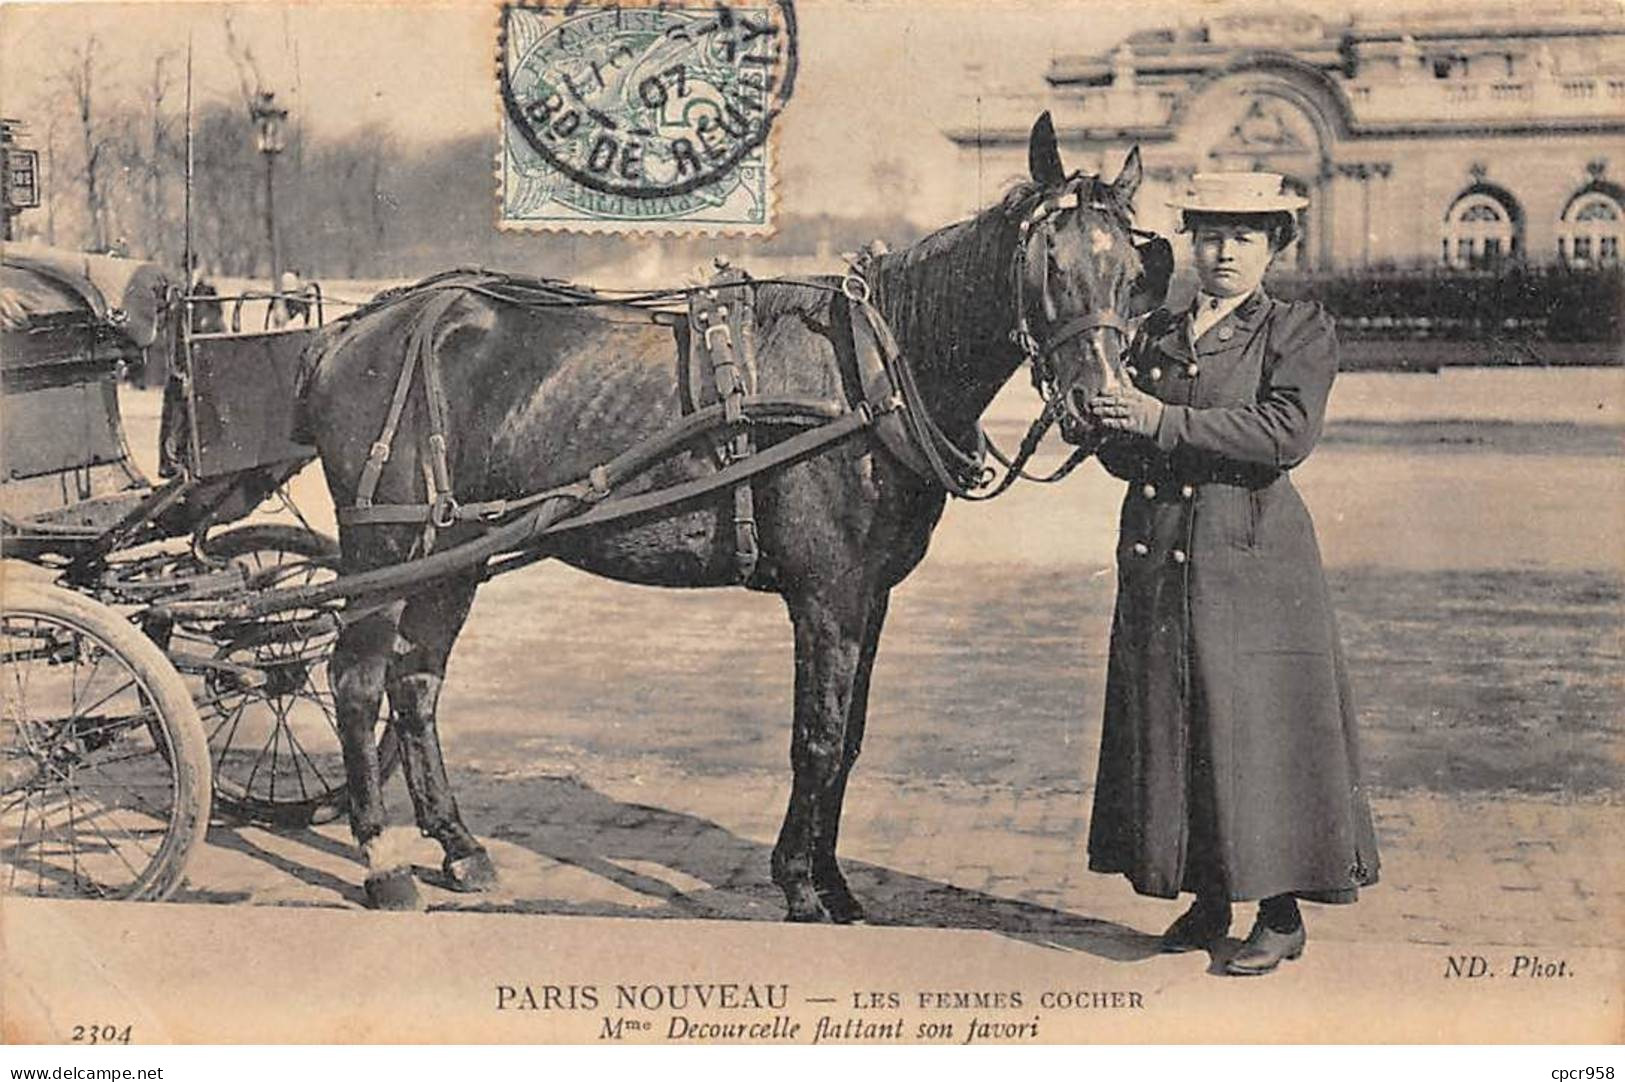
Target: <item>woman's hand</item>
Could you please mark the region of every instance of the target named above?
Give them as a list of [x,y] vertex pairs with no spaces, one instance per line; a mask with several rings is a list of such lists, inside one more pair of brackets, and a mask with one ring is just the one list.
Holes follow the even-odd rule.
[[1162,401],[1125,382],[1117,391],[1101,392],[1088,401],[1088,409],[1107,428],[1115,431],[1155,437],[1164,407]]

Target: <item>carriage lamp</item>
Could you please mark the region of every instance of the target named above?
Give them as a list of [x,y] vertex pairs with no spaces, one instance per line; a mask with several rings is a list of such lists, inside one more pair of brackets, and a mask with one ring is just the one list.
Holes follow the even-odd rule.
[[285,149],[283,123],[288,115],[288,111],[275,105],[274,92],[261,90],[249,110],[256,132],[256,149],[265,159],[265,196],[267,241],[270,255],[270,279],[273,296],[271,302],[271,322],[276,326],[283,326],[287,320],[286,310],[281,298],[274,295],[281,280],[280,255],[277,240],[274,204],[275,174],[274,164],[277,155]]

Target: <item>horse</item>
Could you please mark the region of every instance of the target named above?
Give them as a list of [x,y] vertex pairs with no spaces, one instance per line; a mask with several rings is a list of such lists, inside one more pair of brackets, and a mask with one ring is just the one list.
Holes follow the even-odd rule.
[[[312,346],[299,423],[316,448],[338,506],[421,505],[436,489],[431,434],[441,440],[441,485],[463,502],[510,499],[573,480],[681,417],[673,328],[613,306],[529,306],[496,299],[479,290],[407,292],[329,326]],[[923,413],[956,448],[975,448],[981,414],[1025,359],[1047,371],[1056,352],[1071,351],[1074,387],[1047,387],[1048,401],[1076,443],[1094,427],[1077,402],[1117,378],[1132,318],[1161,302],[1167,278],[1145,273],[1132,226],[1133,198],[1143,176],[1136,147],[1114,180],[1065,172],[1047,112],[1032,126],[1028,173],[991,208],[866,264],[862,281],[915,375],[908,408]],[[794,636],[793,789],[769,865],[791,921],[850,923],[865,916],[836,862],[842,801],[865,734],[871,674],[891,592],[923,558],[952,485],[908,465],[874,438],[871,429],[754,478],[754,517],[762,570],[753,584],[783,597]],[[374,726],[387,693],[418,828],[443,848],[445,882],[458,891],[489,890],[497,878],[488,854],[462,821],[442,761],[435,714],[448,659],[483,573],[477,568],[435,579],[389,605],[374,604],[343,628],[330,663],[349,794],[351,828],[365,865],[365,895],[375,909],[421,906],[409,864],[386,844]],[[720,491],[689,505],[549,540],[544,555],[610,579],[672,587],[715,587],[737,583],[735,502]],[[856,402],[852,282],[831,278],[755,284],[755,354],[760,389]],[[343,572],[374,572],[480,533],[479,523],[457,522],[430,537],[422,524],[349,523],[339,514]],[[428,387],[397,375],[413,336],[435,354],[445,428],[434,433]],[[718,464],[701,452],[657,464],[638,482],[646,490],[690,480]],[[394,443],[379,451],[379,425],[395,415]],[[422,312],[441,305],[426,331]]]

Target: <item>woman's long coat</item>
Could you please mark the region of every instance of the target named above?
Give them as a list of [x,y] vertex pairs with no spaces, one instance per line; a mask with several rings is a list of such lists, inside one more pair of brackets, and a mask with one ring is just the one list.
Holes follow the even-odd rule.
[[1352,901],[1357,886],[1375,882],[1379,863],[1355,737],[1355,716],[1313,525],[1288,473],[1316,444],[1338,363],[1332,323],[1317,304],[1276,302],[1259,291],[1191,344],[1188,318],[1161,310],[1149,316],[1130,354],[1134,382],[1166,404],[1155,436],[1114,439],[1099,455],[1109,471],[1130,482],[1122,510],[1103,737],[1089,843],[1091,869],[1126,874],[1138,892],[1166,897],[1200,889],[1243,901],[1285,893],[1326,901]]

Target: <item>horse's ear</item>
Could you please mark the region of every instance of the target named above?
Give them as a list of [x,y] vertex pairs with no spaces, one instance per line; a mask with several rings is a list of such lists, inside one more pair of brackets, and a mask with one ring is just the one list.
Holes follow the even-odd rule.
[[1046,189],[1061,186],[1065,181],[1065,174],[1058,148],[1056,135],[1050,112],[1045,111],[1036,120],[1031,131],[1029,143],[1029,171],[1032,179]]
[[1143,179],[1143,171],[1138,144],[1130,150],[1118,175],[1111,185],[1114,195],[1122,206],[1131,207],[1136,193]]

